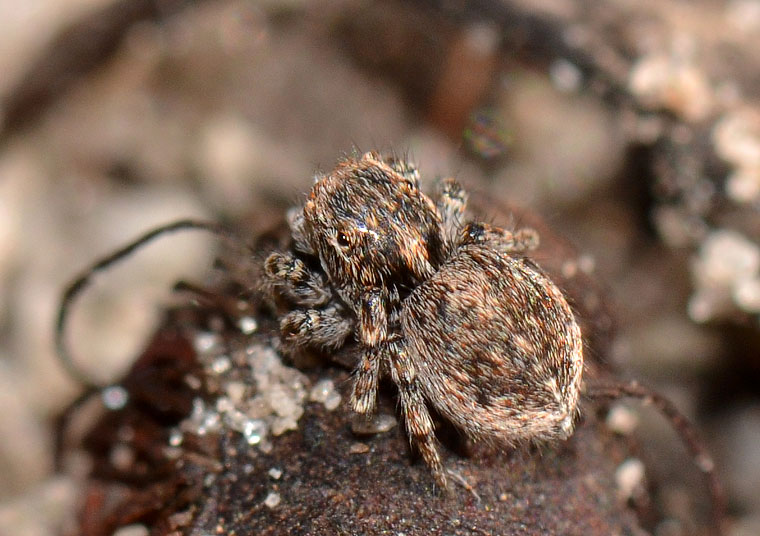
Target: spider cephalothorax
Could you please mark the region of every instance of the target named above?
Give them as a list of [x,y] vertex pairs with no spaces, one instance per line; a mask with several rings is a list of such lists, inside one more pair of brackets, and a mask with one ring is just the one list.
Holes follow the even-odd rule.
[[[295,247],[294,253],[275,253],[265,261],[269,284],[290,298],[296,309],[283,317],[281,325],[284,340],[295,345],[338,348],[353,332],[363,352],[354,377],[351,405],[355,412],[368,414],[374,411],[380,373],[385,370],[398,388],[401,408],[408,432],[440,485],[446,487],[446,478],[436,446],[433,422],[427,406],[432,406],[466,434],[474,438],[503,443],[566,437],[572,432],[578,402],[583,364],[581,331],[562,292],[524,253],[537,247],[538,235],[531,228],[512,232],[485,224],[465,221],[466,193],[453,179],[441,181],[436,203],[420,190],[415,169],[407,163],[383,159],[373,152],[358,159],[346,159],[332,172],[317,179],[303,208],[291,213],[290,221]],[[322,270],[310,269],[303,256],[317,258]]]
[[441,259],[441,221],[431,200],[420,192],[417,181],[404,176],[382,161],[368,156],[364,160],[344,162],[315,184],[303,209],[304,229],[309,243],[320,257],[323,268],[344,299],[354,303],[364,291],[385,287],[414,286],[433,274]]

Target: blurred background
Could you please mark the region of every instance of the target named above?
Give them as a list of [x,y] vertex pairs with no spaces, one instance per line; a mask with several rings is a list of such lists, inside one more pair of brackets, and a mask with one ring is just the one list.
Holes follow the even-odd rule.
[[[146,229],[188,215],[260,229],[301,198],[315,172],[329,170],[344,154],[372,149],[410,155],[427,182],[451,174],[475,191],[521,207],[542,218],[578,250],[581,268],[607,290],[617,330],[608,354],[600,357],[627,378],[637,378],[661,390],[703,430],[727,484],[735,535],[760,534],[760,57],[760,1],[501,0],[449,1],[159,0],[0,0],[0,534],[52,534],[75,501],[76,482],[53,472],[52,420],[79,392],[53,357],[53,322],[62,287],[84,267]],[[107,274],[77,305],[69,338],[88,371],[105,382],[118,376],[146,341],[175,279],[201,277],[213,260],[213,241],[185,235],[163,239]],[[654,532],[663,535],[687,534],[694,489],[702,483],[667,422],[634,404],[637,430],[666,520]]]

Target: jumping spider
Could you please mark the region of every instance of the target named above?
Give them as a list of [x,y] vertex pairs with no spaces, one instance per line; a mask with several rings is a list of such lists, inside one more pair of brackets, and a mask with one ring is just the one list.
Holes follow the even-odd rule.
[[282,340],[293,345],[335,349],[353,334],[361,347],[361,357],[355,372],[350,403],[356,413],[368,415],[375,410],[379,377],[388,375],[398,389],[401,409],[409,435],[442,489],[448,485],[437,447],[429,405],[471,438],[504,444],[566,437],[572,434],[580,390],[583,364],[582,333],[562,292],[525,254],[538,246],[537,232],[526,228],[512,232],[483,223],[465,221],[467,194],[452,178],[440,182],[435,202],[421,191],[417,171],[405,162],[368,153],[358,159],[345,159],[336,169],[316,181],[303,207],[288,215],[295,251],[274,253],[264,262],[268,286],[287,298],[296,308],[281,319]]

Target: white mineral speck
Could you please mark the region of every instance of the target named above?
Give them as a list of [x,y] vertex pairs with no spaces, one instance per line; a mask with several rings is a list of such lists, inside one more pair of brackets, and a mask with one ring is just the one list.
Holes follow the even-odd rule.
[[645,473],[644,465],[639,459],[631,458],[622,462],[615,472],[615,479],[620,497],[625,501],[633,497],[641,491]]
[[216,410],[221,413],[231,412],[234,409],[234,405],[230,398],[222,396],[217,399],[215,404]]
[[137,524],[132,524],[134,525],[129,525],[119,528],[113,532],[113,536],[148,536],[149,532],[146,526]]
[[198,435],[204,435],[209,432],[214,432],[219,430],[221,421],[219,414],[212,410],[208,410],[205,414],[201,423],[197,431]]
[[271,509],[276,508],[280,504],[281,500],[281,496],[276,492],[270,492],[265,499],[264,503],[267,507]]
[[297,418],[287,416],[285,417],[279,417],[272,420],[271,427],[272,435],[277,436],[281,435],[287,431],[297,429]]
[[333,380],[327,379],[322,379],[315,384],[310,391],[309,396],[309,400],[314,402],[323,403],[327,397],[334,388]]
[[267,394],[268,401],[270,406],[279,417],[289,417],[295,415],[299,407],[293,396],[293,393],[280,383],[272,385]]
[[749,313],[760,313],[760,276],[754,278],[745,280],[738,283],[734,289],[734,300],[741,309]]
[[724,293],[701,289],[693,293],[688,300],[687,309],[688,316],[695,322],[700,323],[704,323],[709,321],[714,318],[721,316],[722,313],[730,311],[730,304]]
[[351,424],[351,428],[354,433],[360,435],[366,435],[389,432],[396,424],[398,422],[394,416],[387,414],[378,414],[368,418],[361,416],[356,416]]
[[229,357],[224,355],[217,358],[212,362],[211,369],[215,374],[222,374],[226,372],[230,369],[232,365],[231,361]]
[[349,450],[349,454],[363,454],[369,452],[370,448],[367,444],[360,442],[355,442],[350,445]]
[[242,433],[248,443],[252,445],[259,444],[266,435],[267,433],[267,426],[264,421],[252,419],[246,422]]
[[754,167],[760,165],[760,113],[753,110],[739,110],[726,115],[717,122],[713,130],[712,137],[717,154],[726,161],[740,167]]
[[341,396],[335,389],[333,381],[329,379],[322,379],[315,384],[310,391],[309,396],[309,400],[315,402],[322,403],[329,412],[337,408],[340,404],[341,400]]
[[282,469],[277,468],[273,467],[269,469],[268,474],[272,479],[278,480],[280,479],[283,473]]
[[257,419],[263,419],[271,414],[271,409],[266,399],[262,396],[258,395],[246,402],[246,413],[250,418]]
[[726,185],[726,194],[735,201],[742,203],[747,203],[760,200],[760,113],[751,109],[742,109],[728,114],[717,122],[713,130],[712,137],[716,153],[722,158],[734,166],[733,172],[729,175]]
[[719,230],[712,233],[707,239],[701,248],[698,268],[702,279],[707,283],[722,284],[731,284],[738,280],[753,276],[760,270],[760,250],[757,245],[736,231],[728,230]]
[[629,89],[644,105],[652,109],[666,109],[689,121],[699,121],[704,119],[711,113],[713,106],[713,92],[707,79],[688,54],[682,54],[675,51],[671,54],[658,53],[644,56],[637,61],[632,68],[629,80]]
[[198,390],[202,387],[202,383],[200,379],[193,375],[187,374],[184,379],[185,383],[193,390]]
[[324,402],[324,407],[329,411],[333,411],[339,407],[342,399],[340,394],[336,391],[333,391],[326,399]]
[[753,312],[759,299],[756,280],[760,277],[760,247],[736,231],[723,229],[712,232],[704,242],[693,265],[693,271],[696,289],[689,303],[689,313],[694,320],[706,321],[730,311],[731,303],[746,311]]
[[204,435],[207,433],[216,431],[220,428],[221,422],[220,415],[215,409],[207,408],[205,402],[200,398],[193,399],[193,409],[190,416],[182,422],[182,429],[199,435]]
[[245,431],[247,424],[249,420],[246,414],[234,407],[228,411],[224,413],[224,421],[228,426],[237,431],[241,433]]
[[120,410],[125,406],[129,398],[128,392],[123,387],[116,385],[104,388],[101,394],[103,405],[110,410]]
[[255,318],[246,316],[239,319],[238,322],[238,327],[243,334],[249,335],[255,332],[258,328],[257,322]]
[[205,412],[205,403],[203,399],[199,398],[195,398],[193,401],[193,408],[190,417],[192,421],[200,422]]
[[234,381],[227,383],[225,389],[230,400],[237,405],[243,402],[247,388],[243,382]]
[[629,435],[633,433],[638,425],[638,415],[628,407],[621,404],[615,404],[610,410],[607,415],[606,422],[608,428],[616,433],[623,435]]
[[200,332],[195,335],[193,342],[194,347],[197,352],[203,354],[209,353],[220,344],[220,340],[217,334],[209,332]]
[[175,428],[170,431],[169,439],[168,441],[170,446],[176,447],[181,445],[183,440],[183,434],[181,430]]
[[726,185],[726,194],[735,201],[742,203],[749,203],[754,201],[760,199],[760,165],[756,168],[739,168],[728,177]]

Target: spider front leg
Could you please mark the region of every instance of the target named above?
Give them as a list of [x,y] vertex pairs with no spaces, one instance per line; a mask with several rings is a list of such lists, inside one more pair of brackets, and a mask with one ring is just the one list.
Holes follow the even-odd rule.
[[295,310],[285,315],[280,322],[281,339],[287,346],[298,347],[314,347],[329,350],[339,349],[353,332],[354,324],[352,317],[340,305],[336,304],[322,309]]
[[266,284],[281,293],[294,304],[299,306],[316,307],[324,305],[332,298],[332,293],[323,275],[315,271],[310,270],[306,263],[289,253],[271,253],[264,263],[264,272],[267,279]]
[[365,293],[361,300],[361,307],[359,314],[358,337],[364,348],[361,361],[355,372],[355,378],[350,402],[353,410],[360,414],[369,415],[375,411],[381,362],[388,355],[387,328],[387,308],[383,294],[380,290],[375,289]]

